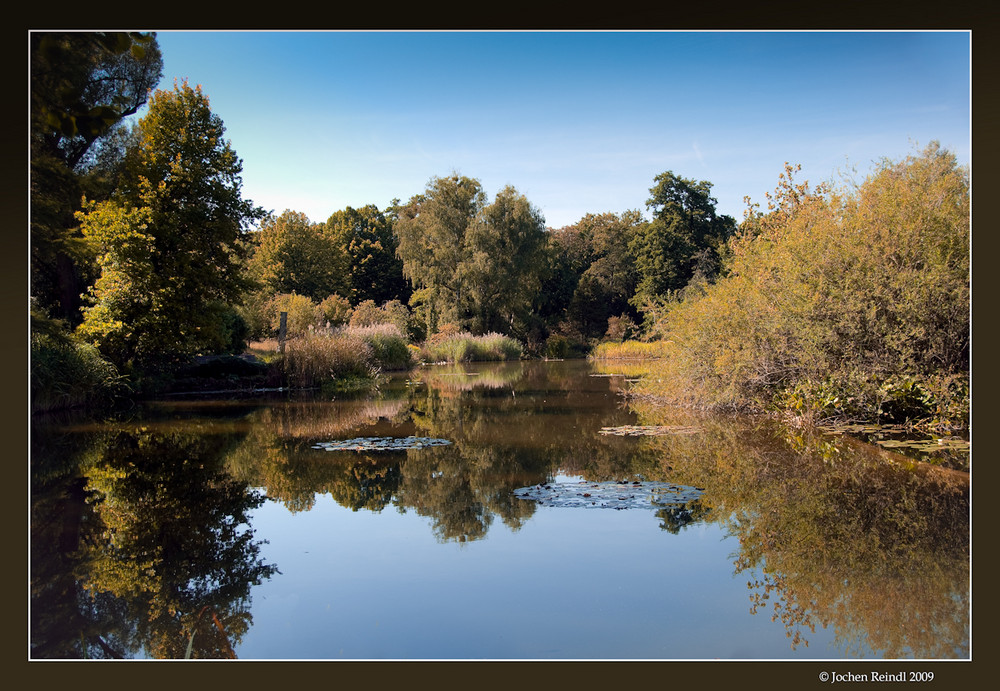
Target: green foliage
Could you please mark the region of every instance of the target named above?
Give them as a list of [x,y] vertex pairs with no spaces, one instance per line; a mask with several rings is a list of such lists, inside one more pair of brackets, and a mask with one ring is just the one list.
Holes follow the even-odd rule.
[[331,215],[325,224],[325,231],[346,254],[348,259],[348,292],[344,292],[354,306],[369,299],[378,304],[393,300],[408,301],[410,294],[409,287],[403,275],[403,265],[397,254],[398,241],[393,231],[392,220],[372,204],[358,209],[348,207]]
[[539,289],[544,264],[545,226],[540,211],[512,187],[507,186],[497,194],[493,203],[481,210],[468,229],[465,239],[468,254],[462,270],[468,278],[468,288],[473,316],[471,324],[473,332],[482,333],[499,330],[510,334],[519,329],[525,322],[533,300]]
[[399,242],[399,255],[402,259],[404,275],[418,288],[411,299],[411,305],[416,308],[429,333],[435,331],[439,323],[458,322],[466,317],[469,299],[465,270],[466,255],[465,238],[469,226],[487,202],[479,181],[455,174],[446,178],[432,178],[423,193],[412,198],[406,206],[400,209],[395,229]]
[[253,251],[247,269],[263,290],[273,293],[297,293],[318,301],[332,294],[346,295],[350,291],[349,258],[343,246],[327,232],[324,224],[313,224],[303,213],[287,210],[278,217],[270,216],[263,221],[259,231],[253,235]]
[[[669,359],[662,364],[658,383],[646,382],[647,393],[699,405],[768,408],[777,394],[781,405],[806,416],[861,415],[871,418],[914,419],[940,407],[927,399],[923,383],[942,377],[957,383],[967,378],[969,338],[969,193],[967,172],[935,144],[899,162],[882,161],[861,184],[837,192],[825,186],[816,190],[792,183],[793,168],[787,168],[765,214],[752,207],[739,233],[730,244],[725,277],[684,300],[669,305],[659,328],[673,343]],[[941,393],[942,406],[958,413],[953,394]]]
[[94,254],[83,239],[73,214],[81,208],[81,196],[97,192],[87,181],[98,157],[106,167],[122,154],[114,147],[101,146],[119,123],[145,103],[150,89],[161,79],[162,61],[154,34],[103,32],[33,32],[30,36],[31,86],[30,157],[30,200],[31,294],[40,305],[75,327],[80,321],[81,296],[98,275]]
[[293,294],[276,295],[272,300],[271,319],[271,331],[276,334],[280,326],[280,312],[286,312],[286,336],[291,337],[301,335],[320,324],[322,317],[318,305],[309,298],[303,295]]
[[33,333],[31,338],[30,357],[31,412],[45,411],[84,406],[92,407],[111,403],[128,391],[127,383],[114,366],[102,357],[93,345],[43,333]]
[[669,171],[656,176],[647,205],[653,215],[652,222],[638,226],[629,246],[636,259],[636,268],[640,278],[633,301],[634,305],[641,308],[681,290],[697,277],[712,280],[718,272],[722,258],[722,247],[737,228],[732,217],[716,214],[716,200],[710,196],[711,182],[685,179]]
[[357,327],[352,326],[344,332],[348,335],[362,339],[371,348],[371,366],[381,371],[408,370],[413,364],[413,359],[405,336],[396,325],[389,323],[379,323],[373,325]]
[[249,224],[262,212],[241,197],[241,163],[223,135],[222,119],[212,113],[206,96],[184,83],[169,91],[157,91],[151,98],[147,115],[140,121],[136,148],[130,155],[130,168],[115,196],[109,201],[86,205],[78,216],[85,236],[97,247],[102,274],[91,291],[91,306],[87,308],[79,334],[94,344],[117,365],[146,370],[179,361],[212,346],[218,330],[211,304],[238,304],[248,285],[242,273],[243,244]]
[[274,296],[265,290],[259,290],[248,293],[242,302],[236,309],[247,326],[247,339],[252,340],[264,340],[273,336],[273,327],[276,311]]
[[410,304],[426,332],[435,333],[441,324],[452,323],[477,333],[498,329],[508,333],[523,330],[544,269],[544,222],[539,212],[512,187],[505,187],[488,206],[479,181],[456,175],[446,178],[434,178],[429,182],[424,194],[415,196],[400,212],[395,225],[404,272],[416,289],[410,299]]
[[635,259],[630,248],[630,242],[642,220],[641,214],[635,210],[622,213],[587,214],[576,224],[547,232],[546,269],[540,295],[535,299],[535,310],[547,327],[548,337],[558,334],[560,344],[564,338],[568,348],[579,355],[595,342],[606,335],[610,318],[618,317],[634,323],[640,315],[630,301],[636,289],[638,275],[635,268]]
[[340,326],[348,322],[352,315],[352,310],[351,305],[348,299],[337,294],[333,294],[322,300],[319,304],[319,311],[323,320],[331,326]]

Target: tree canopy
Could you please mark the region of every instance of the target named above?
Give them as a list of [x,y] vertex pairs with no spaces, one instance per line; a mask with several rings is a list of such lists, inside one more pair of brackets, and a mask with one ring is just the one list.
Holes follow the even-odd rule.
[[331,215],[326,223],[326,232],[339,247],[346,251],[348,262],[349,291],[342,293],[355,305],[370,299],[379,304],[392,300],[408,301],[409,297],[409,287],[403,275],[403,264],[397,255],[398,242],[393,230],[392,220],[374,205],[367,205],[359,209],[348,207]]
[[455,174],[449,177],[431,179],[423,194],[415,196],[400,211],[395,225],[404,272],[416,289],[411,300],[431,334],[441,325],[449,323],[480,334],[496,328],[510,334],[518,317],[524,317],[538,291],[544,266],[545,228],[541,213],[510,185],[498,193],[490,205],[479,181]]
[[219,332],[225,306],[237,303],[248,284],[244,276],[245,241],[251,223],[261,217],[263,212],[241,196],[241,162],[224,136],[223,120],[213,113],[200,87],[193,88],[186,83],[153,93],[147,115],[139,122],[139,135],[126,178],[110,201],[88,203],[79,215],[84,234],[98,250],[101,274],[91,291],[91,302],[78,332],[118,365],[141,366],[171,360],[218,347],[225,338]]
[[80,235],[74,213],[80,209],[84,191],[93,196],[94,190],[85,178],[99,161],[107,168],[121,152],[120,146],[103,147],[128,116],[137,113],[162,75],[162,58],[154,34],[114,32],[32,32],[30,36],[30,102],[31,294],[39,315],[48,313],[73,325],[79,322],[80,296],[97,276],[93,255]]
[[332,294],[347,295],[350,289],[349,260],[344,247],[328,234],[323,224],[312,223],[304,213],[286,210],[279,216],[270,216],[264,219],[258,232],[254,234],[253,251],[249,264],[251,275],[270,293],[296,293],[320,301]]
[[736,222],[732,217],[715,213],[717,200],[710,196],[711,182],[687,179],[668,171],[657,175],[646,206],[654,215],[651,222],[637,229],[631,245],[640,279],[634,300],[637,306],[660,300],[683,288],[697,276],[710,280],[717,273],[721,263],[721,252],[726,240],[736,231]]

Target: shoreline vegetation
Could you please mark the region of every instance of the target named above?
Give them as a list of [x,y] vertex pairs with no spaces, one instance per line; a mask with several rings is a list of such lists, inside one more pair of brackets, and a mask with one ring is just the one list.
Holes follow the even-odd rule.
[[[601,338],[565,335],[569,329],[551,329],[545,339],[530,341],[493,331],[477,335],[455,322],[437,322],[429,337],[427,321],[400,301],[350,303],[335,296],[320,302],[291,292],[244,303],[231,318],[235,348],[144,372],[118,367],[100,351],[101,342],[88,342],[40,310],[32,312],[32,412],[108,404],[118,399],[190,390],[270,390],[279,389],[362,390],[380,373],[439,363],[573,357],[642,363],[627,394],[662,405],[770,414],[799,425],[882,424],[944,433],[968,430],[970,401],[968,357],[970,317],[968,180],[951,155],[934,145],[900,162],[883,161],[864,181],[836,190],[825,184],[815,189],[792,183],[793,168],[787,167],[765,213],[752,206],[743,223],[719,251],[721,266],[712,280],[696,273],[684,288],[643,304],[641,326],[624,314],[607,318],[607,331]],[[288,314],[288,338],[280,354],[275,337],[279,311]]]
[[[888,424],[944,432],[968,430],[971,398],[971,171],[935,141],[903,159],[878,161],[863,178],[853,171],[813,187],[794,179],[799,167],[787,164],[772,195],[747,205],[742,222],[717,212],[711,183],[666,171],[654,176],[645,211],[588,213],[574,225],[549,229],[539,209],[510,184],[490,198],[479,180],[455,173],[433,178],[407,201],[336,210],[322,223],[290,208],[277,215],[242,197],[242,164],[201,86],[175,82],[173,89],[154,89],[163,74],[156,34],[52,32],[32,35],[31,184],[30,408],[32,413],[101,406],[187,391],[366,390],[379,374],[433,363],[524,359],[625,358],[640,364],[627,392],[660,405],[780,415],[793,424]],[[282,348],[260,347],[282,334]]]

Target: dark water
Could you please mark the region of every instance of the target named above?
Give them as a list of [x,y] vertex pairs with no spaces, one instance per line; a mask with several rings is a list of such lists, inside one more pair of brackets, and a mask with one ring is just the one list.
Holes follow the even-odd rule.
[[[617,392],[628,384],[581,361],[426,368],[384,381],[377,393],[354,400],[165,401],[103,421],[37,421],[31,430],[31,654],[33,658],[450,659],[721,659],[969,658],[969,475],[852,441],[756,421],[714,417],[627,403]],[[621,509],[540,504],[514,495],[518,488],[584,482],[593,485],[668,483],[699,490],[684,506]],[[450,444],[408,450],[328,451],[317,444],[359,437],[446,439]],[[677,433],[638,437],[600,434],[603,427],[667,425]]]

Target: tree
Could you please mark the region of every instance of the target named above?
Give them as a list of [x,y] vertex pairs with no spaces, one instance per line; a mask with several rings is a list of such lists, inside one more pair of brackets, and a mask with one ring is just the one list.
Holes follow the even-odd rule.
[[324,225],[312,223],[305,214],[287,209],[278,217],[270,216],[261,223],[260,231],[254,235],[254,250],[249,265],[250,274],[270,293],[297,293],[318,301],[332,294],[346,294],[350,289],[349,263],[347,253],[325,230]]
[[88,203],[78,216],[85,236],[95,244],[102,274],[91,291],[91,301],[78,332],[117,364],[144,369],[191,356],[207,346],[205,334],[216,331],[212,322],[218,312],[209,305],[238,303],[248,283],[243,274],[245,240],[251,223],[262,218],[263,211],[241,196],[241,161],[225,138],[222,119],[212,113],[206,95],[184,83],[169,91],[156,91],[150,100],[149,112],[140,122],[136,149],[130,153],[130,166],[122,186],[108,202]]
[[398,242],[393,232],[392,219],[372,204],[358,209],[348,207],[331,215],[326,224],[326,232],[347,254],[349,266],[349,294],[345,293],[355,306],[368,299],[380,304],[393,299],[404,301],[409,299],[409,287],[403,273],[403,265],[397,254]]
[[486,204],[486,197],[478,180],[454,174],[445,178],[432,178],[423,194],[414,196],[406,206],[401,208],[395,227],[404,274],[417,288],[410,301],[426,326],[428,335],[434,333],[439,324],[465,322],[468,318],[470,296],[467,289],[465,237],[469,226]]
[[630,247],[636,258],[639,280],[633,304],[637,307],[656,302],[683,288],[696,277],[712,280],[721,266],[721,252],[726,241],[736,231],[736,222],[731,216],[716,214],[716,200],[710,196],[711,182],[686,179],[668,171],[657,176],[646,207],[652,211],[653,221],[637,228]]
[[111,32],[33,32],[30,36],[30,101],[31,293],[40,309],[74,325],[80,322],[80,295],[98,276],[93,257],[81,235],[73,213],[79,210],[84,189],[93,197],[94,191],[84,178],[96,167],[111,167],[120,148],[100,146],[119,130],[124,118],[136,113],[162,75],[162,59],[154,34]]
[[468,278],[468,290],[474,312],[473,331],[479,333],[497,332],[510,333],[515,331],[518,323],[523,324],[539,288],[544,265],[545,229],[544,220],[539,210],[511,186],[507,186],[497,194],[493,203],[482,210],[468,229],[466,240],[468,256],[464,263],[468,268],[463,272]]
[[637,285],[635,262],[629,243],[643,220],[639,211],[631,210],[621,213],[587,214],[576,223],[549,233],[548,263],[549,267],[539,303],[540,313],[551,325],[563,319],[565,329],[587,339],[599,338],[605,334],[609,317],[625,315],[630,319],[638,318],[638,313],[630,303]]

